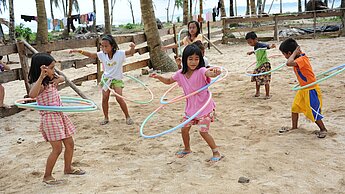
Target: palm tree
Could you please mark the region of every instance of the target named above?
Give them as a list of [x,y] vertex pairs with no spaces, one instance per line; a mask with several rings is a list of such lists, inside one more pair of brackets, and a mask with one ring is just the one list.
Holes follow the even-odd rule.
[[57,7],[58,9],[59,5],[59,0],[50,0],[50,7],[51,15],[53,22],[53,30],[55,30],[54,19],[55,19],[53,9],[53,5],[54,3],[56,8]]
[[199,10],[200,14],[199,12],[200,16],[200,20],[202,18],[203,10],[203,0],[200,0],[199,5]]
[[93,9],[94,15],[92,28],[94,33],[95,32],[96,33],[97,32],[96,27],[96,2],[95,1],[97,0],[93,0]]
[[298,0],[298,12],[302,12],[302,1],[300,0]]
[[141,9],[143,24],[144,22],[144,31],[147,39],[147,43],[149,50],[150,60],[152,65],[154,69],[159,69],[163,71],[164,72],[171,71],[175,71],[177,70],[177,66],[175,62],[163,51],[162,52],[161,47],[162,45],[157,26],[153,7],[153,3],[152,0],[140,0]]
[[168,5],[166,9],[167,13],[167,24],[169,21],[169,10],[170,4],[170,0],[168,0]]
[[192,7],[192,0],[190,0],[189,5],[189,21],[193,20]]
[[113,11],[116,1],[117,0],[111,0],[111,7],[110,11],[111,15],[110,22],[112,27],[113,21]]
[[130,8],[132,16],[132,23],[135,24],[134,15],[133,9],[132,2],[133,1],[129,0],[128,1]]
[[188,0],[183,0],[183,25],[187,25],[188,21],[188,17],[189,13],[188,8]]
[[251,14],[254,15],[256,14],[256,9],[255,0],[250,0]]
[[230,16],[234,16],[234,0],[230,0]]
[[221,2],[221,8],[220,9],[221,13],[221,17],[226,17],[226,13],[225,8],[224,0],[220,0]]
[[173,21],[173,20],[175,8],[177,8],[177,10],[183,6],[183,1],[181,0],[175,0],[175,2],[172,15],[171,20],[172,23]]
[[10,17],[9,26],[9,40],[10,42],[14,42],[15,38],[15,20],[14,13],[13,0],[9,0],[9,19]]
[[105,29],[104,33],[107,34],[111,34],[110,18],[109,17],[109,7],[108,0],[103,0],[104,8],[104,17],[105,25]]
[[[345,0],[341,0],[341,8],[345,8]],[[342,23],[344,26],[345,22],[345,15],[343,11],[343,16],[341,17],[342,19]],[[345,36],[345,28],[342,28],[341,35],[341,36]]]
[[38,23],[36,39],[36,43],[40,44],[44,44],[48,42],[48,35],[47,18],[46,13],[45,4],[44,0],[36,0],[36,4]]
[[250,0],[246,0],[246,6],[247,4],[246,9],[246,15],[249,15],[250,11]]

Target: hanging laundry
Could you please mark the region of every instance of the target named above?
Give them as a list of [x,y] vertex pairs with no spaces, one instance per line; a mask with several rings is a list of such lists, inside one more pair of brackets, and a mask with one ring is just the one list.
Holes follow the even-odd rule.
[[33,19],[35,22],[37,17],[35,16],[21,15],[21,19],[22,19],[26,22],[31,22]]
[[95,13],[94,12],[90,12],[89,14],[88,12],[88,21],[94,21],[95,19]]

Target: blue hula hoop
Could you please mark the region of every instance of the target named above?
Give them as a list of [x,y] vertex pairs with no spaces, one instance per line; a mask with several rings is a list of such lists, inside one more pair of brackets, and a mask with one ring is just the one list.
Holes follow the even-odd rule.
[[73,103],[86,104],[82,106],[48,106],[38,105],[37,102],[26,103],[26,104],[20,103],[31,100],[35,100],[36,99],[29,98],[16,100],[14,104],[19,107],[23,108],[46,111],[55,112],[82,112],[93,111],[97,109],[98,108],[96,104],[93,101],[86,99],[71,97],[61,97],[62,104],[63,103]]
[[[295,85],[292,89],[294,91],[304,89],[317,84],[330,78],[341,73],[341,72],[345,71],[345,64],[344,64],[332,68],[328,70],[317,75],[316,78],[318,78],[328,73],[332,72],[334,73],[332,73],[329,75],[309,84],[302,86],[298,85],[300,84]],[[334,70],[339,70],[337,71]],[[336,71],[334,72],[332,71]]]
[[157,134],[153,135],[145,135],[143,131],[144,127],[149,120],[161,109],[165,106],[164,104],[159,107],[148,116],[143,122],[140,127],[140,136],[142,136],[144,138],[154,138],[159,137],[166,134],[170,133],[180,128],[181,128],[199,115],[206,107],[211,101],[212,97],[212,93],[210,91],[210,95],[208,99],[202,107],[193,115],[187,119],[187,120],[172,128]]

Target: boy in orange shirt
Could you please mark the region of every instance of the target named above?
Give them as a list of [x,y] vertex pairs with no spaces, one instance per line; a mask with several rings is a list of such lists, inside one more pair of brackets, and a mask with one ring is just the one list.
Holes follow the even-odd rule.
[[[282,127],[278,132],[282,133],[290,130],[297,129],[299,113],[303,113],[309,119],[317,124],[320,130],[316,132],[317,138],[325,138],[327,134],[327,130],[322,120],[323,116],[321,113],[322,104],[322,100],[321,91],[317,84],[304,89],[298,90],[294,99],[292,106],[292,128]],[[311,66],[309,59],[301,50],[300,47],[294,39],[290,38],[280,44],[279,49],[287,60],[287,66],[293,67],[298,80],[300,86],[304,86],[311,83],[315,82],[316,78]]]

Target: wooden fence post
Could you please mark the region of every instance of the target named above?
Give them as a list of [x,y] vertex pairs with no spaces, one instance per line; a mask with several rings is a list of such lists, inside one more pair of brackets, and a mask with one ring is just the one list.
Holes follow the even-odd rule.
[[345,26],[344,28],[345,24],[345,9],[342,9],[342,15],[341,19],[343,28],[342,29],[340,33],[340,36],[345,36]]
[[[316,36],[316,16],[315,5],[314,6],[313,19],[314,19],[313,26],[313,37],[315,40]],[[313,4],[315,4],[315,0],[314,2],[313,0]]]
[[278,15],[274,15],[275,26],[274,27],[274,39],[277,41],[279,41],[279,37],[278,26]]
[[25,86],[27,93],[28,95],[30,91],[30,85],[28,81],[28,59],[26,55],[26,52],[24,43],[21,41],[19,42],[16,43],[16,44],[18,52],[21,65],[22,74],[25,85]]
[[[97,70],[97,84],[100,83],[102,75],[100,63],[100,61],[97,56],[96,62],[97,68],[96,66]],[[97,38],[96,42],[97,52],[101,51],[100,50],[100,38]]]

